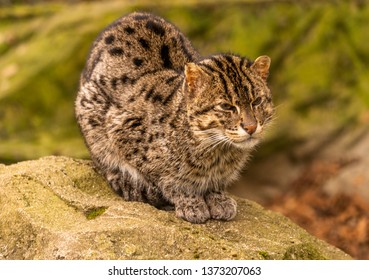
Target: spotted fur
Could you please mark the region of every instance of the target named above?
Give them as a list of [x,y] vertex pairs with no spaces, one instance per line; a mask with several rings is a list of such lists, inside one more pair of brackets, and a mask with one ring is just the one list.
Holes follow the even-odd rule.
[[178,29],[160,17],[144,13],[134,13],[119,19],[106,28],[95,41],[81,77],[80,87],[75,104],[76,116],[93,161],[115,191],[125,199],[146,202],[158,207],[174,206],[177,216],[194,223],[202,223],[209,219],[231,220],[236,214],[236,202],[226,195],[225,188],[235,180],[272,117],[274,112],[271,95],[266,83],[270,62],[268,56],[261,56],[254,61],[235,55],[223,54],[202,58]]

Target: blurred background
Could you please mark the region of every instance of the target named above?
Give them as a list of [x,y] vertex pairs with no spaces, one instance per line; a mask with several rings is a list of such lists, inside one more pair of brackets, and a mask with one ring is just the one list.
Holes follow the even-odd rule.
[[231,188],[232,193],[258,202],[268,208],[282,212],[311,233],[342,249],[357,259],[369,259],[369,29],[369,0],[313,1],[252,0],[246,1],[197,0],[147,1],[22,1],[0,0],[0,163],[8,164],[49,155],[62,155],[80,158],[90,158],[74,118],[74,103],[80,75],[93,40],[104,27],[117,18],[132,11],[148,11],[164,17],[179,27],[190,39],[202,55],[224,52],[234,52],[253,59],[264,53],[272,58],[269,82],[277,109],[277,117],[264,142],[259,146],[240,181]]

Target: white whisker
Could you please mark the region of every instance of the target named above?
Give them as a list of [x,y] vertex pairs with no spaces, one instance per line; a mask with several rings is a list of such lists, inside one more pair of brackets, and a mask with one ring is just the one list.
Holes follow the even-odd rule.
[[224,146],[225,142],[230,141],[229,138],[224,135],[222,135],[220,131],[215,129],[207,129],[209,130],[198,131],[194,131],[196,135],[202,136],[200,140],[201,142],[198,148],[203,150],[204,153],[208,153],[216,149],[219,145]]

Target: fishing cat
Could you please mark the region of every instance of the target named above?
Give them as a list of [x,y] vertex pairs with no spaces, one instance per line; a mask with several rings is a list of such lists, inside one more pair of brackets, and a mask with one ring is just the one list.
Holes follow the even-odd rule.
[[200,56],[185,36],[172,24],[157,16],[145,13],[133,13],[119,19],[103,30],[94,43],[80,80],[80,86],[75,105],[76,117],[94,163],[115,191],[126,200],[146,202],[159,208],[174,206],[176,216],[193,223],[203,223],[210,219],[230,220],[236,216],[236,202],[226,194],[225,188],[236,179],[254,147],[259,141],[274,112],[271,94],[266,82],[271,62],[269,56],[260,56],[254,61],[233,54],[222,54],[205,57]]

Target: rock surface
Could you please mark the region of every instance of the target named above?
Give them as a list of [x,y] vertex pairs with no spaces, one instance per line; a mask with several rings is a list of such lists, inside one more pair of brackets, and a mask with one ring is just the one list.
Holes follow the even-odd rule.
[[33,161],[28,161],[8,166],[0,165],[0,259],[350,259],[350,256],[330,245],[310,235],[282,215],[266,210],[257,204],[244,199],[237,199],[239,208],[235,220],[228,222],[210,221],[202,225],[194,225],[176,218],[173,212],[161,211],[147,204],[124,201],[112,191],[102,178],[93,169],[90,161],[72,159],[65,157],[46,157]]

